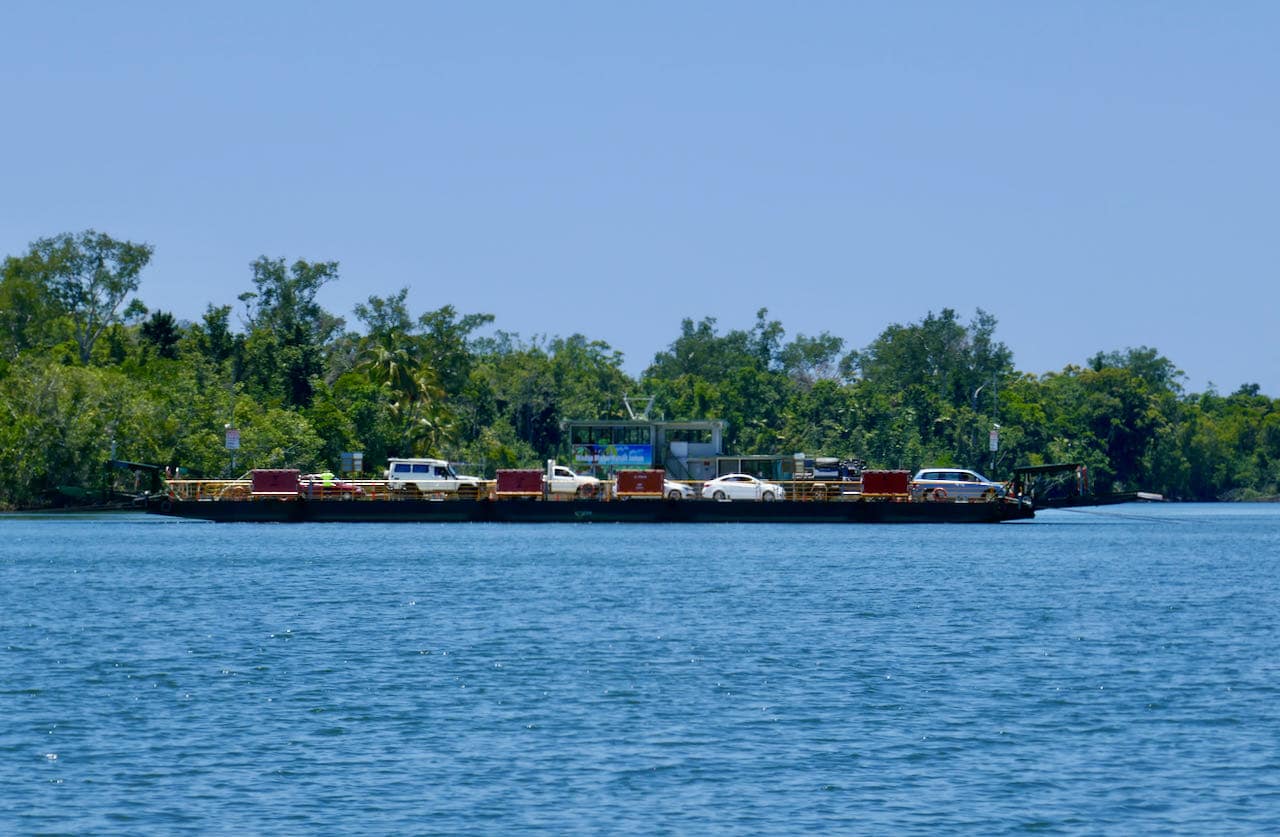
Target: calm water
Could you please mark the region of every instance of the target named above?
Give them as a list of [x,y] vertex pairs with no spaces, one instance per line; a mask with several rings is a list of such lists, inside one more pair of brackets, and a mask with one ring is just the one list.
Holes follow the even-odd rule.
[[133,516],[0,518],[0,833],[131,833],[186,831],[225,833],[1006,833],[1280,833],[1280,507],[1188,505],[1049,512],[1028,523],[992,526],[220,525]]

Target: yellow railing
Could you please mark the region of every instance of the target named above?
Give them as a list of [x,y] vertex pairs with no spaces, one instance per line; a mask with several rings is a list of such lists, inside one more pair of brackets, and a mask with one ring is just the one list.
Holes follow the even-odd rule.
[[[445,500],[471,499],[468,494],[453,492],[411,492],[390,490],[384,480],[343,481],[343,485],[359,487],[358,493],[334,486],[302,486],[296,496],[300,498],[349,501],[422,499]],[[774,481],[786,490],[786,499],[808,502],[835,502],[860,500],[903,501],[919,501],[908,494],[863,495],[860,482],[827,482],[808,480]],[[194,501],[281,498],[281,493],[253,494],[251,479],[226,480],[168,480],[167,489],[175,498]],[[614,480],[602,481],[603,489],[595,499],[602,501],[660,499],[662,495],[620,497],[616,495]],[[482,481],[475,499],[496,499],[496,481]],[[574,494],[551,494],[547,499],[553,501],[576,499]],[[703,481],[681,481],[699,493]],[[975,499],[970,502],[986,502]]]

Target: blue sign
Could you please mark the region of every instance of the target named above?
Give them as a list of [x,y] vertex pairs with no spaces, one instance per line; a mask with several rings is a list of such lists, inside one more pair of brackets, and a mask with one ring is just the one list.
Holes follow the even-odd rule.
[[573,457],[575,462],[604,466],[633,466],[650,467],[653,462],[653,446],[646,444],[628,444],[606,445],[585,444],[573,446]]

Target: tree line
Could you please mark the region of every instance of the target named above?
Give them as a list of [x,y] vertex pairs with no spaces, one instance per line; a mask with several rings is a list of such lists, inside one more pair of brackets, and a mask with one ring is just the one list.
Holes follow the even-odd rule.
[[[724,419],[727,450],[740,454],[803,452],[865,460],[870,467],[970,466],[1006,479],[1015,465],[1082,461],[1100,490],[1150,490],[1187,500],[1272,498],[1280,491],[1280,404],[1249,383],[1229,395],[1186,392],[1175,363],[1148,347],[1100,351],[1081,364],[1039,375],[1017,371],[1010,348],[996,338],[996,319],[980,309],[966,322],[951,308],[887,328],[861,349],[828,332],[792,336],[762,308],[752,328],[722,331],[713,317],[683,320],[674,338],[636,378],[623,371],[623,356],[606,342],[583,335],[525,337],[497,328],[492,314],[458,312],[451,304],[420,313],[409,311],[406,288],[355,306],[353,326],[318,303],[320,288],[339,279],[339,263],[261,257],[253,261],[237,304],[208,305],[198,322],[179,321],[171,312],[152,311],[135,295],[154,248],[90,230],[37,240],[23,253],[6,257],[0,270],[0,507],[46,505],[62,486],[102,487],[105,461],[113,458],[175,467],[192,476],[227,477],[253,467],[337,470],[343,451],[363,451],[367,471],[376,472],[389,456],[433,455],[487,469],[528,466],[569,453],[566,419],[625,419],[624,393],[653,395],[655,412],[669,419]],[[233,463],[224,444],[226,426],[239,428],[241,444]],[[999,424],[999,452],[988,451],[989,431]]]

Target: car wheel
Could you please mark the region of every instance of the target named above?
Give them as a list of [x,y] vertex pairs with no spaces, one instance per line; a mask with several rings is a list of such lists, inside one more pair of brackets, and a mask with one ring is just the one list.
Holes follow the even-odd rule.
[[726,499],[726,495],[724,491],[720,490],[716,490],[713,495],[713,499],[718,501],[722,501]]
[[590,485],[584,485],[579,487],[577,494],[580,499],[589,499],[593,497],[595,493],[594,487]]
[[776,498],[774,492],[770,491],[765,491],[762,496],[762,500],[766,502],[773,502]]
[[680,491],[676,489],[672,489],[667,495],[668,499],[675,501],[682,499],[682,495]]

